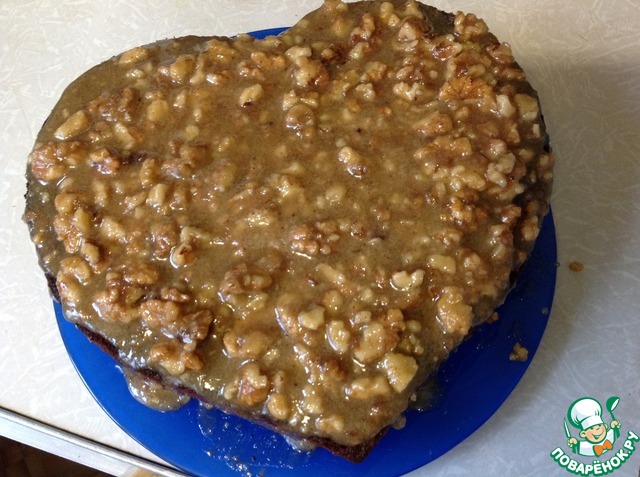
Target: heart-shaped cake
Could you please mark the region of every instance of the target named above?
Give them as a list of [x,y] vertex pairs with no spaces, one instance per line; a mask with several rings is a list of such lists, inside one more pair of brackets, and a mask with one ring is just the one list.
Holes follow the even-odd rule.
[[26,220],[54,295],[62,303],[65,316],[137,376],[143,376],[185,394],[358,462],[402,415],[416,391],[476,325],[485,321],[503,300],[531,250],[548,207],[553,162],[537,97],[507,45],[500,43],[474,14],[448,14],[410,0],[347,3],[330,0],[286,32],[265,38],[185,37],[134,48],[88,71],[69,86],[42,129],[29,159]]

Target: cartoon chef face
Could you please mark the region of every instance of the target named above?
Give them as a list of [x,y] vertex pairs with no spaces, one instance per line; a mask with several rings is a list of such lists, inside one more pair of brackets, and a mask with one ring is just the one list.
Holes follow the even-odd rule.
[[590,398],[583,398],[574,402],[569,409],[568,418],[573,426],[581,429],[580,436],[591,442],[600,442],[606,434],[606,426],[602,418],[602,408],[597,400]]
[[594,425],[580,432],[580,436],[590,442],[596,444],[601,442],[606,439],[607,431],[607,425],[603,423]]

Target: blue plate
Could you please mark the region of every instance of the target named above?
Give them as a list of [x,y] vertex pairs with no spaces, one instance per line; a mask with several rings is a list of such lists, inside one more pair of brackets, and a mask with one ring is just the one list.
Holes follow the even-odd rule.
[[[427,411],[407,413],[407,424],[401,431],[390,430],[362,464],[352,464],[323,450],[307,453],[294,450],[282,436],[238,418],[213,410],[203,410],[194,400],[178,411],[161,413],[141,405],[131,397],[119,368],[111,358],[90,342],[75,326],[64,319],[60,306],[55,304],[55,313],[62,338],[73,363],[87,387],[104,410],[130,436],[159,457],[188,473],[198,476],[211,476],[243,474],[258,475],[264,470],[269,477],[280,476],[332,475],[385,477],[401,475],[429,463],[457,445],[483,424],[501,405],[521,379],[538,347],[546,327],[555,289],[557,261],[554,223],[550,212],[545,219],[532,256],[523,269],[516,286],[498,311],[499,321],[481,326],[464,342],[439,371],[434,381],[435,398]],[[508,357],[515,343],[520,343],[530,351],[527,362],[511,362]],[[258,37],[280,33],[282,28],[251,33]],[[425,433],[424,429],[438,429],[437,433]]]

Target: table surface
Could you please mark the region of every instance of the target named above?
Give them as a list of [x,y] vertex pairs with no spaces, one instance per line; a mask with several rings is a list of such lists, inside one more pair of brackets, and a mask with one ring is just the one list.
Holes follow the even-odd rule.
[[[588,395],[603,403],[612,395],[621,397],[615,415],[622,423],[623,437],[630,429],[640,434],[640,296],[640,47],[640,2],[633,0],[487,0],[432,0],[432,5],[448,11],[472,11],[485,19],[496,36],[512,45],[516,57],[539,92],[557,162],[552,204],[557,230],[559,268],[556,295],[545,336],[524,378],[498,412],[469,438],[442,457],[411,474],[415,476],[488,475],[562,475],[566,473],[549,455],[557,447],[567,448],[562,421],[572,401]],[[211,0],[207,1],[155,0],[96,2],[77,0],[67,2],[2,0],[0,8],[0,290],[0,407],[135,457],[162,462],[122,432],[95,403],[72,366],[60,339],[46,285],[22,219],[25,161],[41,125],[66,85],[88,68],[128,48],[164,38],[189,34],[222,35],[290,25],[320,4],[320,0]],[[640,456],[633,455],[612,475],[638,475]],[[585,265],[580,273],[568,269],[573,260]]]

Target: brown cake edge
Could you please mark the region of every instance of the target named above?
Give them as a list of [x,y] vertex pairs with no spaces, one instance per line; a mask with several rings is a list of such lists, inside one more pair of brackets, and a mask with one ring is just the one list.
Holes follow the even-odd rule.
[[[226,413],[235,415],[282,434],[281,430],[277,424],[267,419],[258,419],[254,416],[238,414],[233,408],[226,408],[210,402],[204,397],[191,388],[180,385],[176,386],[168,382],[165,376],[152,369],[146,367],[137,369],[132,367],[120,358],[119,349],[113,344],[101,335],[84,326],[76,324],[76,328],[80,331],[92,342],[113,358],[117,363],[161,385],[167,389],[171,389],[182,395],[186,395],[202,403],[208,404]],[[315,447],[323,448],[331,453],[354,463],[362,462],[389,429],[385,427],[374,437],[356,446],[346,446],[338,444],[331,440],[314,437],[308,437],[289,434],[291,438],[301,441],[305,444],[309,444]]]

